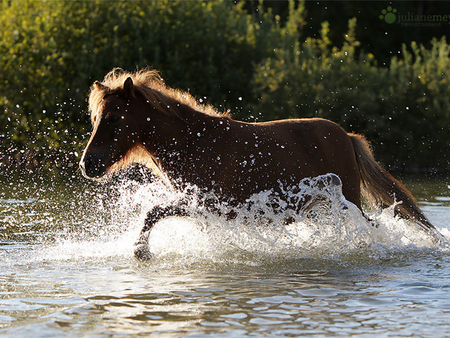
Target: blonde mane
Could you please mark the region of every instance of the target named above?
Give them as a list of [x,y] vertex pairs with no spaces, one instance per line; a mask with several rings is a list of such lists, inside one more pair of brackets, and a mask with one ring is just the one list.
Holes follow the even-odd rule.
[[194,97],[187,92],[171,88],[165,84],[158,71],[148,68],[141,69],[134,72],[129,72],[119,68],[115,68],[107,74],[101,83],[101,86],[92,85],[89,97],[89,110],[91,117],[91,122],[94,124],[95,119],[100,110],[103,99],[107,94],[111,94],[123,88],[125,80],[129,77],[133,80],[134,88],[149,102],[159,111],[166,114],[178,115],[177,110],[177,103],[181,103],[190,107],[201,113],[213,116],[228,116],[227,114],[219,113],[216,109],[209,105],[200,104]]

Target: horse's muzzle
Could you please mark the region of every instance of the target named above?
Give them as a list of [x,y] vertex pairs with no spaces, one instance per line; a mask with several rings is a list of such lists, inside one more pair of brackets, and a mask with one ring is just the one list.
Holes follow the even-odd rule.
[[86,178],[95,179],[102,177],[106,172],[106,167],[105,163],[102,158],[94,155],[87,155],[85,154],[80,161],[79,165],[81,170],[83,174]]

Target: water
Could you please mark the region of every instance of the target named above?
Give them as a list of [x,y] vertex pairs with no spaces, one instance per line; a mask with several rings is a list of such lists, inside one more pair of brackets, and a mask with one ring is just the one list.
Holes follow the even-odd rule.
[[[436,244],[418,228],[393,217],[391,210],[375,215],[374,223],[369,223],[332,186],[324,187],[330,199],[326,203],[313,205],[292,225],[285,225],[280,215],[271,213],[265,206],[271,194],[262,194],[254,198],[251,210],[240,210],[235,220],[227,220],[214,214],[198,215],[188,218],[169,218],[157,224],[149,240],[155,258],[148,262],[140,262],[133,258],[133,244],[137,238],[147,209],[154,205],[187,196],[169,191],[159,183],[141,184],[130,181],[104,185],[76,179],[19,180],[3,183],[0,194],[0,335],[6,337],[81,337],[158,336],[227,337],[269,336],[278,337],[318,336],[413,336],[432,337],[447,336],[450,331],[450,256],[446,246]],[[446,237],[450,238],[450,191],[446,180],[421,181],[416,179],[407,184],[418,198],[425,212]],[[191,198],[191,210],[202,208]],[[316,189],[319,195],[325,191],[308,184],[306,189]],[[300,196],[293,190],[293,202]]]

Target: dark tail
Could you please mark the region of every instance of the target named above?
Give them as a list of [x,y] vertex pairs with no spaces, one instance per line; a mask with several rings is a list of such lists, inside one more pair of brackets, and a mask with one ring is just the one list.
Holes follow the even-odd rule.
[[397,202],[402,202],[395,207],[396,212],[400,214],[403,218],[414,220],[422,226],[427,232],[434,233],[439,233],[419,208],[418,204],[412,195],[401,182],[397,180],[377,163],[373,156],[369,143],[364,136],[355,134],[349,134],[353,145],[361,177],[363,194],[373,205],[390,206]]

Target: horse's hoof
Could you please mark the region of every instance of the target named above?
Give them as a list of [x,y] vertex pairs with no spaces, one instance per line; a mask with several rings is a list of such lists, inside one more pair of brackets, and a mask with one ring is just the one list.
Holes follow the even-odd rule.
[[148,238],[150,234],[150,231],[147,231],[141,234],[139,239],[135,244],[134,254],[137,259],[142,261],[149,260],[153,258],[153,254],[150,251],[148,243]]
[[147,244],[141,243],[137,243],[135,248],[134,251],[134,256],[139,260],[144,261],[152,259],[154,257],[152,253],[150,252],[149,247]]

